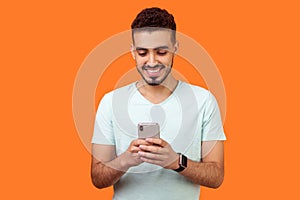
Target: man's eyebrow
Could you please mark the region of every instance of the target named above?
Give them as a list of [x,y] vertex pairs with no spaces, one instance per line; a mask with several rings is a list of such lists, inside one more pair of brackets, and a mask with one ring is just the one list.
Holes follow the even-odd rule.
[[135,50],[144,50],[145,51],[149,49],[141,47],[140,47],[136,47]]
[[[161,46],[153,48],[154,50],[163,49],[169,49],[169,47],[167,46]],[[138,50],[142,50],[146,51],[149,49],[141,47],[137,47],[134,49]]]
[[154,49],[154,50],[163,49],[169,49],[169,47],[167,46],[160,46],[155,48]]

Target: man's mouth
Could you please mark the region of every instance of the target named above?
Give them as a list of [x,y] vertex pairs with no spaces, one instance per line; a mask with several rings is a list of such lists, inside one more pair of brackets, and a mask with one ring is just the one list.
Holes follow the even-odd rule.
[[158,77],[160,74],[160,72],[162,68],[157,68],[153,69],[145,69],[146,73],[149,77]]
[[160,71],[160,69],[156,69],[154,70],[148,69],[147,71],[150,73],[155,73]]
[[160,75],[160,71],[165,67],[163,66],[158,66],[160,67],[156,66],[158,67],[143,67],[143,69],[148,76],[151,77],[158,77]]

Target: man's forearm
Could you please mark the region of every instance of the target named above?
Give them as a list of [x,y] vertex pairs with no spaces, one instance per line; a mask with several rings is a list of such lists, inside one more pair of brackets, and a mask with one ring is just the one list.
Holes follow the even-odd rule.
[[127,172],[129,168],[139,165],[143,162],[138,155],[137,151],[140,151],[139,145],[146,145],[150,144],[143,139],[136,139],[131,142],[127,150],[118,156],[116,158],[115,147],[110,145],[94,145],[93,148],[92,164],[91,169],[91,175],[92,181],[96,188],[101,188],[108,187],[114,184]]
[[186,169],[179,173],[181,174],[193,182],[200,185],[213,188],[217,188],[222,184],[224,175],[224,171],[223,166],[217,163],[211,162],[197,162],[190,160],[188,160],[188,165]]
[[118,157],[113,160],[105,163],[103,163],[100,161],[95,162],[92,165],[91,171],[92,181],[95,187],[99,188],[103,188],[108,187],[116,183],[122,176],[127,170],[126,168],[122,167],[121,163],[121,159],[122,158]]

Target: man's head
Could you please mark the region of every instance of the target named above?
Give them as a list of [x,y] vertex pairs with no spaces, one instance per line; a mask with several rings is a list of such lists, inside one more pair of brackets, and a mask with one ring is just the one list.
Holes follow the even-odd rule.
[[148,8],[141,11],[137,16],[133,22],[131,26],[132,30],[132,36],[133,44],[131,48],[133,57],[136,61],[137,69],[147,84],[151,85],[159,85],[168,78],[172,67],[174,54],[177,50],[178,46],[176,39],[176,24],[173,16],[166,11],[159,8]]

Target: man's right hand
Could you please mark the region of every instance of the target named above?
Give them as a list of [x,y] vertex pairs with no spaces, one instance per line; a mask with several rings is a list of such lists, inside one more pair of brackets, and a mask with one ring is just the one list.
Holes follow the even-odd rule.
[[139,151],[143,151],[138,147],[141,145],[151,145],[146,140],[142,139],[134,139],[130,144],[127,150],[119,156],[120,158],[120,163],[122,170],[126,171],[131,167],[140,165],[143,162],[138,154]]

